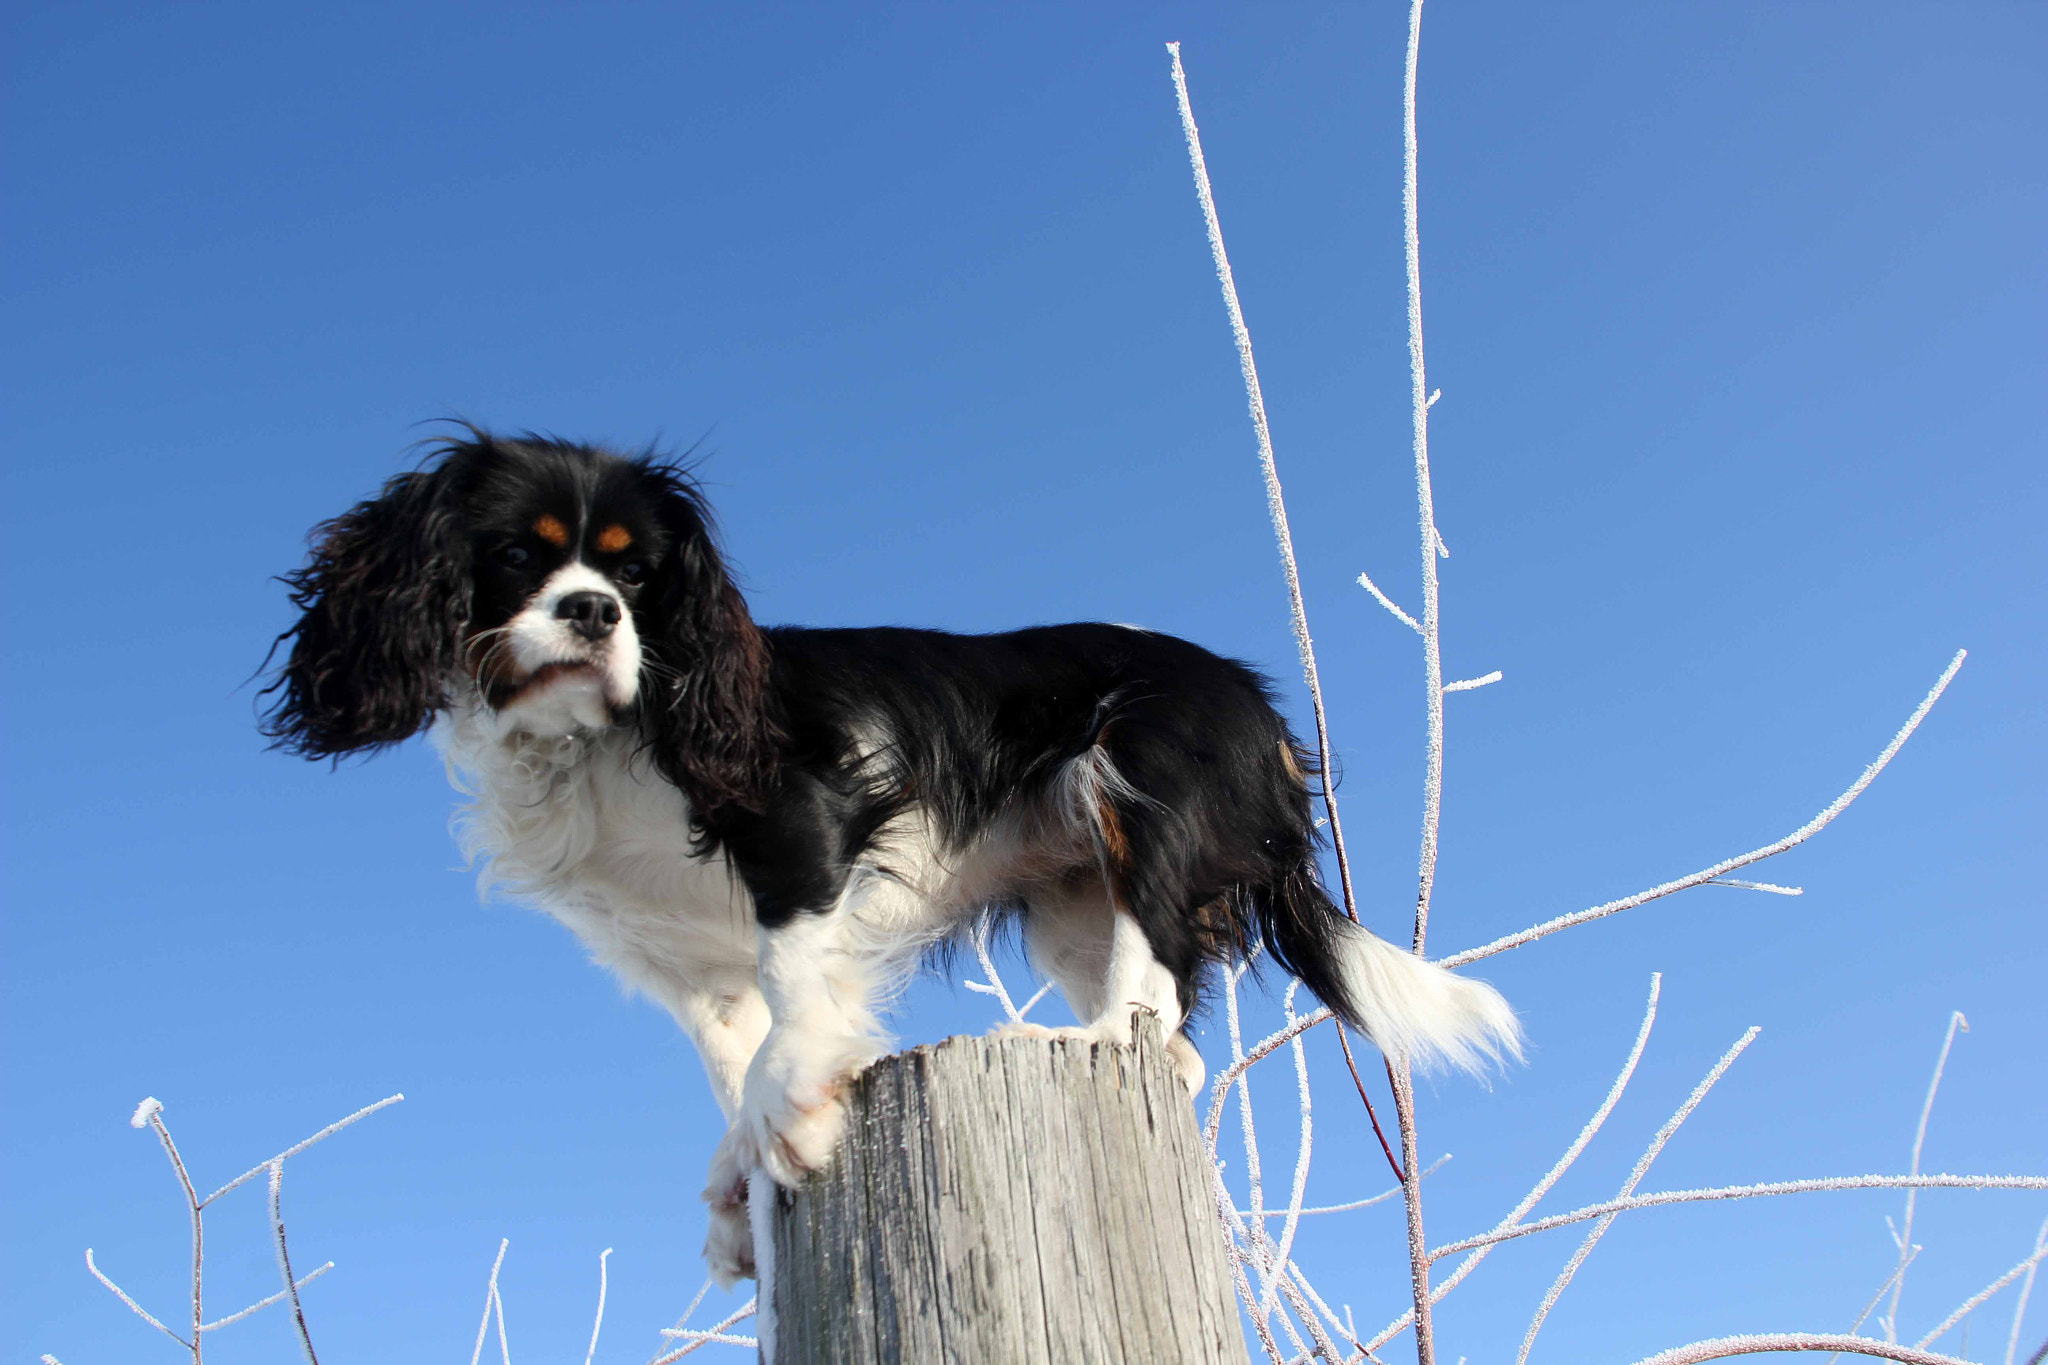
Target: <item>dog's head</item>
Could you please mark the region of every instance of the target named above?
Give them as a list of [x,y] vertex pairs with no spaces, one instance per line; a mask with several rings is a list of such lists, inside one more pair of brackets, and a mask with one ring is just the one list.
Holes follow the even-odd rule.
[[764,706],[767,648],[715,548],[708,510],[693,480],[673,465],[542,437],[499,438],[472,428],[467,438],[441,444],[419,469],[391,479],[377,497],[314,529],[309,563],[285,578],[302,617],[278,639],[290,653],[268,691],[276,695],[263,727],[282,748],[316,758],[373,750],[416,735],[441,711],[463,702],[484,706],[507,728],[545,735],[639,722],[659,764],[703,808],[754,794],[769,732]]

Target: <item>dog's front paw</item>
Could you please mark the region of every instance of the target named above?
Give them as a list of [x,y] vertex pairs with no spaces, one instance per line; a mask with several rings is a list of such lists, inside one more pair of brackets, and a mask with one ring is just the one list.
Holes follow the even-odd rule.
[[796,1187],[809,1175],[829,1165],[846,1123],[845,1093],[848,1081],[876,1056],[878,1048],[867,1040],[770,1033],[749,1069],[733,1131],[742,1134],[759,1166],[781,1185]]
[[728,1132],[715,1153],[703,1197],[710,1213],[703,1256],[710,1276],[728,1290],[738,1279],[756,1277],[756,1265],[748,1207],[748,1174],[758,1164],[744,1129],[737,1125]]

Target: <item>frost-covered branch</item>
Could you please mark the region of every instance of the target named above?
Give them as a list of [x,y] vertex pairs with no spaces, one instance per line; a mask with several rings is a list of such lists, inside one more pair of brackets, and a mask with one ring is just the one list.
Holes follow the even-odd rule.
[[489,1275],[485,1307],[473,1351],[471,1365],[479,1365],[482,1349],[495,1310],[497,1317],[501,1350],[505,1363],[509,1365],[509,1348],[506,1342],[502,1305],[498,1287],[498,1278],[510,1240],[501,1237],[501,1243]]
[[1317,734],[1322,790],[1339,870],[1344,907],[1355,922],[1358,915],[1335,789],[1335,775],[1324,700],[1300,584],[1300,578],[1258,374],[1222,233],[1197,125],[1194,119],[1178,42],[1167,44],[1180,117],[1212,257],[1237,350],[1264,481],[1269,513],[1283,565],[1296,644],[1310,694]]
[[604,1318],[608,1286],[607,1262],[614,1249],[607,1247],[600,1253],[600,1286],[589,1345],[587,1349],[585,1365],[592,1365]]
[[1457,681],[1443,685],[1442,690],[1445,694],[1462,691],[1474,690],[1502,680],[1503,676],[1502,670],[1494,670],[1485,675],[1475,678]]
[[[752,1348],[760,1345],[756,1338],[733,1334],[727,1330],[757,1312],[759,1298],[750,1298],[747,1302],[708,1329],[690,1329],[679,1324],[675,1327],[662,1329],[660,1333],[665,1339],[682,1340],[684,1344],[671,1351],[657,1356],[649,1365],[666,1365],[710,1344],[724,1344]],[[701,1290],[697,1301],[703,1297]],[[684,1321],[690,1315],[686,1311]]]
[[1419,634],[1423,631],[1421,624],[1391,600],[1373,581],[1366,572],[1361,572],[1357,580],[1379,603],[1383,607],[1397,619]]
[[1699,1362],[1741,1355],[1781,1352],[1808,1352],[1831,1351],[1871,1356],[1916,1365],[1971,1365],[1959,1358],[1906,1347],[1872,1338],[1841,1334],[1795,1333],[1732,1336],[1707,1340],[1672,1349],[1639,1361],[1635,1365],[1695,1365]]
[[1403,202],[1407,308],[1407,337],[1411,387],[1411,426],[1421,545],[1423,601],[1419,627],[1423,641],[1427,724],[1427,759],[1414,942],[1414,951],[1421,953],[1425,947],[1438,847],[1444,754],[1444,721],[1440,621],[1440,598],[1437,563],[1443,544],[1435,522],[1428,445],[1428,413],[1434,401],[1427,394],[1422,314],[1419,224],[1419,147],[1416,100],[1422,0],[1411,0],[1404,83],[1404,161]]
[[2038,1256],[2048,1244],[2048,1220],[2044,1220],[2036,1236],[2034,1248],[2038,1258],[2028,1268],[2015,1307],[2003,1365],[2013,1365],[2018,1350],[2019,1336],[2039,1265]]
[[1052,990],[1053,982],[1046,982],[1020,1007],[1016,1005],[996,967],[989,946],[989,937],[993,919],[993,911],[985,911],[979,918],[969,938],[986,979],[982,981],[967,980],[961,983],[971,992],[995,996],[1009,1023],[1022,1023],[1027,1015]]
[[[1471,1248],[1489,1246],[1595,1218],[1633,1210],[1677,1204],[1864,1189],[1977,1189],[2048,1190],[2048,1176],[2016,1176],[1931,1174],[1923,1175],[1829,1177],[1657,1192],[1621,1197],[1529,1222],[1513,1224],[1436,1248],[1429,1254],[1434,1261]],[[2024,1271],[2030,1262],[2022,1262],[2018,1270]]]
[[[1670,1139],[1761,1030],[1753,1026],[1725,1053],[1655,1136],[1635,1165],[1616,1198],[1632,1197],[1636,1187]],[[1612,1212],[1602,1215],[1547,1292],[1528,1328],[1518,1354],[1517,1365],[1524,1365],[1547,1316],[1617,1214]]]
[[[1560,1158],[1490,1233],[1465,1245],[1452,1244],[1429,1254],[1432,1261],[1470,1246],[1471,1254],[1432,1291],[1432,1302],[1439,1302],[1469,1276],[1486,1257],[1501,1234],[1520,1225],[1521,1221],[1577,1161],[1620,1101],[1643,1054],[1654,1025],[1661,991],[1661,973],[1653,973],[1642,1022],[1629,1054],[1604,1100]],[[1367,1344],[1374,1349],[1393,1338],[1413,1321],[1412,1309],[1389,1324]]]
[[[1930,1081],[1916,1128],[1911,1156],[1910,1173],[1918,1175],[1928,1125],[1948,1057],[1958,1030],[1968,1032],[1968,1023],[1961,1011],[1953,1011]],[[1896,1341],[1899,1307],[1908,1264],[1917,1189],[1908,1188],[1899,1236],[1900,1258],[1894,1275],[1890,1310],[1884,1321],[1886,1341]]]
[[2048,1257],[2048,1249],[2040,1246],[2038,1240],[2034,1251],[1999,1278],[1959,1306],[1931,1331],[1915,1343],[1916,1348],[1924,1348],[1944,1334],[1997,1293],[2024,1274],[2031,1275],[2044,1257]]
[[1453,968],[1506,951],[1568,928],[1640,906],[1654,900],[1722,878],[1727,873],[1778,854],[1807,841],[1836,818],[1857,799],[1909,739],[1957,673],[1968,653],[1960,649],[1936,683],[1884,750],[1846,791],[1805,825],[1774,842],[1689,875],[1618,900],[1562,916],[1444,958],[1441,965]]
[[[164,1105],[154,1097],[147,1097],[137,1105],[128,1122],[132,1128],[153,1130],[167,1156],[186,1202],[192,1235],[192,1265],[190,1283],[190,1337],[181,1336],[152,1315],[98,1268],[90,1247],[84,1255],[89,1272],[143,1320],[184,1347],[196,1365],[203,1361],[203,1336],[240,1321],[273,1304],[289,1301],[300,1346],[311,1365],[318,1365],[297,1291],[333,1267],[331,1260],[303,1276],[293,1275],[281,1209],[282,1165],[287,1159],[370,1113],[404,1099],[395,1095],[359,1110],[257,1166],[201,1199],[187,1166],[163,1119]],[[269,1173],[269,1216],[283,1287],[277,1292],[238,1311],[208,1323],[203,1310],[205,1257],[204,1212],[211,1203],[258,1174]]]
[[102,1272],[95,1263],[92,1248],[87,1248],[85,1252],[85,1262],[90,1273],[104,1286],[113,1293],[138,1316],[164,1334],[190,1350],[194,1350],[194,1343],[181,1337],[144,1309],[118,1285]]
[[[203,1330],[210,1332],[241,1320],[264,1308],[283,1300],[288,1296],[286,1290],[281,1290],[225,1318],[206,1324]],[[334,1263],[330,1260],[293,1282],[294,1289],[304,1286],[333,1268]]]
[[368,1105],[333,1123],[245,1172],[215,1190],[199,1202],[206,1206],[256,1176],[285,1161],[371,1114],[404,1100],[404,1093],[397,1093]]
[[285,1229],[281,1212],[281,1183],[284,1157],[280,1156],[270,1163],[269,1198],[269,1211],[275,1246],[284,1288],[277,1297],[289,1300],[297,1336],[310,1365],[319,1365],[311,1341],[298,1291],[302,1281],[295,1280],[291,1267]]

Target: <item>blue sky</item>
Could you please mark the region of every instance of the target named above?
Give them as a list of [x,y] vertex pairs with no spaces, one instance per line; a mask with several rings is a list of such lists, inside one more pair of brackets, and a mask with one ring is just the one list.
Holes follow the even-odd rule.
[[[986,629],[1084,617],[1140,622],[1260,663],[1306,718],[1248,421],[1181,146],[1162,43],[1179,38],[1262,371],[1341,757],[1347,829],[1369,919],[1396,937],[1413,894],[1422,680],[1415,642],[1353,583],[1362,569],[1412,610],[1418,600],[1398,211],[1403,6],[419,6],[26,6],[8,10],[4,232],[5,903],[0,1340],[77,1365],[170,1353],[84,1274],[83,1247],[158,1312],[174,1312],[188,1249],[175,1187],[128,1112],[153,1093],[206,1184],[393,1090],[409,1099],[293,1163],[284,1191],[298,1259],[339,1265],[306,1299],[317,1342],[334,1358],[462,1358],[499,1237],[514,1358],[566,1357],[587,1339],[597,1252],[615,1247],[603,1360],[644,1360],[699,1282],[700,1183],[718,1125],[688,1043],[537,913],[477,901],[445,830],[452,797],[423,745],[333,771],[263,751],[249,678],[289,615],[275,575],[299,562],[305,531],[403,467],[435,417],[704,451],[706,478],[762,619]],[[1532,1059],[1488,1089],[1448,1080],[1423,1093],[1433,1241],[1490,1226],[1567,1145],[1629,1048],[1651,971],[1665,972],[1661,1022],[1630,1097],[1549,1209],[1609,1195],[1646,1137],[1747,1025],[1765,1032],[1661,1159],[1645,1188],[1901,1169],[1948,1012],[1967,1013],[1927,1142],[1930,1170],[2048,1169],[2048,935],[2042,920],[2048,495],[2041,431],[2048,16],[2039,6],[1434,4],[1424,20],[1422,230],[1449,675],[1506,679],[1452,699],[1443,860],[1431,944],[1444,953],[1686,872],[1794,829],[1856,777],[1960,646],[1972,657],[1917,739],[1836,827],[1754,875],[1807,888],[1800,900],[1705,888],[1488,962],[1530,1030]],[[1617,1224],[1550,1321],[1538,1356],[1619,1361],[1726,1331],[1846,1327],[1888,1271],[1890,1193],[1642,1213]],[[2048,1196],[1943,1193],[1921,1198],[1904,1330],[1923,1329],[2026,1252]],[[1555,1234],[1500,1251],[1442,1310],[1445,1358],[1504,1359],[1571,1244]],[[1403,1306],[1400,1214],[1393,1204],[1309,1226],[1299,1253],[1325,1294],[1377,1325]],[[1385,1184],[1321,1036],[1314,1202],[1356,1197]],[[260,1198],[252,1189],[210,1223],[220,1306],[270,1283]],[[985,1000],[934,980],[913,991],[901,1027],[912,1041],[989,1023]],[[211,1338],[219,1362],[281,1358],[280,1317]],[[1281,1165],[1294,1112],[1277,1073],[1258,1090]],[[2001,1356],[2010,1298],[1972,1324],[1971,1355]]]

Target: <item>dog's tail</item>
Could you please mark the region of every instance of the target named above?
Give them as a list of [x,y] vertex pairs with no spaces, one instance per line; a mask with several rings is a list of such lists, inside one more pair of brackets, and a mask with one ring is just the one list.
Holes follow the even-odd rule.
[[1456,974],[1380,938],[1349,919],[1329,900],[1311,863],[1306,860],[1261,898],[1261,937],[1278,963],[1297,977],[1342,1020],[1366,1036],[1390,1058],[1409,1061],[1425,1071],[1449,1066],[1480,1075],[1505,1060],[1522,1058],[1522,1032],[1507,1001],[1488,983]]

